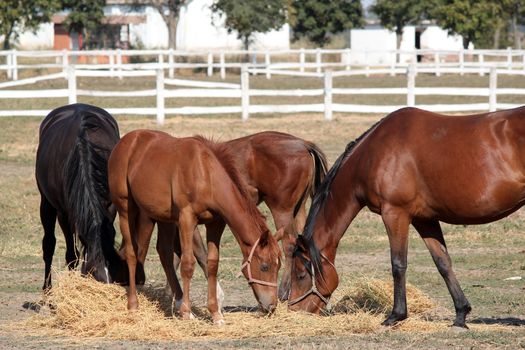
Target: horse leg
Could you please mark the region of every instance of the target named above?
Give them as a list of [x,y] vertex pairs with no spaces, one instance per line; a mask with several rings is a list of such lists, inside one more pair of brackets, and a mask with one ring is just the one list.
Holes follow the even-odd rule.
[[281,302],[287,300],[290,292],[291,280],[292,256],[296,241],[296,232],[294,224],[293,211],[280,209],[271,204],[267,204],[269,207],[274,219],[276,229],[284,228],[285,235],[284,233],[281,243],[285,258],[282,270],[281,280],[278,291],[278,297]]
[[211,313],[214,324],[221,326],[224,324],[224,318],[221,310],[222,310],[221,290],[218,284],[217,278],[217,274],[219,262],[219,256],[220,242],[225,226],[225,222],[220,219],[206,225],[206,231],[208,250],[207,260],[208,272],[208,308],[210,313]]
[[41,223],[42,223],[44,230],[44,236],[42,242],[43,259],[45,264],[45,269],[43,289],[44,291],[48,291],[51,287],[51,267],[56,243],[56,239],[54,231],[56,222],[57,212],[55,208],[51,204],[43,195],[41,195],[40,212]]
[[78,265],[79,253],[75,245],[75,241],[74,237],[75,233],[66,215],[61,213],[58,217],[58,221],[61,228],[63,232],[66,244],[66,254],[65,258],[66,260],[67,266],[71,271]]
[[453,325],[458,327],[467,328],[465,321],[467,314],[471,311],[471,307],[461,288],[453,270],[451,260],[447,250],[442,230],[438,221],[431,221],[413,220],[412,224],[423,239],[429,251],[438,270],[445,282],[453,300],[456,313],[456,318]]
[[174,252],[177,245],[179,248],[179,255],[180,253],[180,248],[179,235],[176,224],[170,223],[165,223],[157,222],[158,230],[158,236],[156,248],[168,282],[171,292],[175,299],[175,303],[177,311],[182,301],[183,293],[175,271],[178,267],[178,262],[175,266],[175,256],[177,256],[177,261],[180,261],[178,257]]
[[391,326],[398,322],[407,318],[406,285],[407,254],[408,250],[408,232],[410,221],[408,214],[400,208],[383,208],[381,215],[387,230],[390,246],[392,272],[394,283],[394,299],[393,308],[390,314],[382,324],[386,326]]
[[136,287],[136,273],[137,259],[131,235],[132,230],[129,223],[134,221],[134,217],[130,215],[128,209],[129,205],[118,207],[119,215],[119,222],[122,238],[122,247],[121,251],[123,252],[128,267],[129,279],[128,299],[127,306],[128,310],[136,310],[138,307],[138,301]]
[[195,258],[193,252],[193,233],[198,221],[190,207],[180,211],[179,218],[179,229],[181,248],[181,275],[183,283],[183,301],[180,309],[183,319],[191,319],[190,289],[190,283],[194,272],[195,262]]

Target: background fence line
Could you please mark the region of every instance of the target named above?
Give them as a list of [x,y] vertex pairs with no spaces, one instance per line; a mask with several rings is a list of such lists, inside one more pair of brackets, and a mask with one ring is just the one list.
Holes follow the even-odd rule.
[[[104,69],[121,76],[120,71],[127,70],[156,69],[160,64],[167,69],[169,78],[173,78],[177,69],[204,69],[209,77],[218,71],[223,80],[226,76],[227,69],[239,69],[246,64],[249,69],[260,68],[264,69],[267,78],[271,78],[272,70],[283,70],[290,69],[305,73],[310,70],[318,74],[327,69],[339,69],[343,70],[381,68],[392,75],[399,74],[399,68],[406,70],[410,64],[415,64],[418,70],[431,68],[437,76],[447,72],[446,68],[455,68],[459,74],[465,74],[477,69],[480,75],[484,75],[491,66],[513,70],[525,70],[525,50],[441,50],[420,49],[416,50],[370,50],[362,51],[347,49],[321,49],[269,50],[187,51],[171,50],[117,50],[59,51],[20,51],[16,50],[0,51],[0,58],[4,57],[5,64],[0,64],[0,71],[5,70],[9,80],[18,80],[18,71],[26,69],[60,69],[65,73],[68,66],[73,63],[80,69]],[[19,58],[53,58],[55,63],[33,63],[19,64]],[[110,63],[77,64],[81,57],[101,58]],[[382,54],[389,62],[370,64],[367,57]],[[153,60],[153,63],[124,63],[123,57],[134,58],[139,61]],[[363,63],[353,63],[353,57],[363,57]],[[176,60],[200,60],[203,62],[177,62]],[[250,59],[248,63],[239,62],[239,57]],[[397,57],[404,57],[404,62],[397,62]],[[259,70],[254,70],[251,74],[258,74]],[[423,59],[418,63],[418,57]]]

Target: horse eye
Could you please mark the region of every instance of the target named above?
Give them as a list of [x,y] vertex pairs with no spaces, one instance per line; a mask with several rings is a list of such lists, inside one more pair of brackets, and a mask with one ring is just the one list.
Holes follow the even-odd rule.
[[263,272],[268,272],[269,270],[269,265],[266,263],[262,263],[260,266],[260,270]]
[[300,280],[304,280],[306,276],[306,272],[302,272],[298,274],[298,279]]

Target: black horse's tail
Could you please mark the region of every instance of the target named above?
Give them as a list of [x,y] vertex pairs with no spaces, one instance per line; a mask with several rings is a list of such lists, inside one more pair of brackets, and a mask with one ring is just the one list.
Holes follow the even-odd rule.
[[296,216],[299,210],[303,204],[306,199],[308,195],[312,198],[323,181],[327,173],[328,169],[327,159],[324,153],[317,145],[313,143],[308,141],[304,141],[305,146],[312,157],[314,166],[314,176],[310,185],[306,188],[297,204],[294,209],[294,216]]
[[111,150],[98,145],[90,140],[88,131],[97,132],[100,128],[100,117],[85,110],[80,110],[75,113],[82,113],[77,136],[74,146],[69,155],[64,168],[65,182],[65,194],[69,212],[75,220],[71,223],[83,246],[83,256],[85,263],[82,273],[91,273],[99,280],[105,280],[109,282],[108,270],[103,269],[107,266],[116,266],[119,259],[114,247],[115,235],[115,230],[110,219],[109,208],[110,202],[107,169],[108,160]]

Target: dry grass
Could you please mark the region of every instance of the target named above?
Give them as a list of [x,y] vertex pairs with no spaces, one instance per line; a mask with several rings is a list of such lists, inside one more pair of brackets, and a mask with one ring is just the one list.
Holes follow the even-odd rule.
[[[44,299],[45,304],[53,307],[43,307],[41,312],[21,322],[9,324],[3,327],[12,331],[25,332],[47,336],[72,336],[83,338],[101,337],[115,339],[138,340],[153,340],[238,339],[283,336],[295,337],[308,336],[340,336],[352,334],[366,334],[393,331],[408,332],[412,334],[441,332],[449,330],[449,321],[428,321],[424,316],[436,310],[436,304],[426,295],[413,287],[408,287],[409,308],[412,313],[412,317],[391,329],[384,328],[380,324],[391,305],[392,289],[391,284],[375,279],[361,278],[350,288],[338,293],[342,296],[332,309],[329,316],[316,316],[303,313],[289,312],[285,304],[280,304],[275,314],[269,317],[247,312],[230,312],[225,314],[227,324],[222,327],[214,326],[206,315],[206,309],[195,310],[195,314],[204,315],[195,320],[186,321],[176,318],[165,317],[158,303],[153,302],[139,293],[139,311],[129,312],[126,308],[126,294],[125,289],[116,285],[105,285],[88,278],[81,277],[78,272],[58,272],[54,288]],[[480,331],[505,330],[506,327],[496,326],[473,325],[473,329]]]

